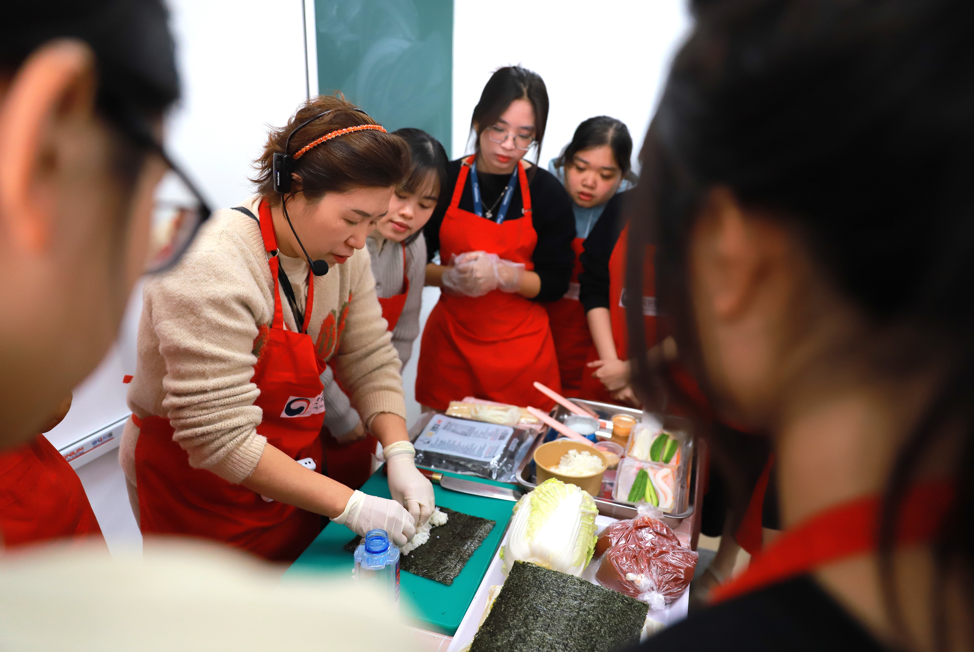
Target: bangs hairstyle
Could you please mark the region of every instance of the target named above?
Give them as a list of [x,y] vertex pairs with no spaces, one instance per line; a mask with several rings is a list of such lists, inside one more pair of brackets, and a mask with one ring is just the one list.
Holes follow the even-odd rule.
[[631,161],[633,142],[627,126],[620,120],[607,116],[598,116],[587,119],[580,124],[575,131],[572,140],[555,161],[555,166],[564,169],[566,165],[572,163],[576,154],[583,151],[607,145],[611,150],[614,158],[622,173],[622,179],[635,180],[631,174]]
[[[297,177],[293,181],[291,194],[301,192],[310,203],[318,201],[328,192],[344,192],[357,188],[393,187],[401,185],[409,172],[410,158],[409,147],[400,136],[372,130],[367,130],[344,135],[322,143],[309,150],[295,163],[293,171]],[[339,93],[333,96],[318,96],[304,103],[284,127],[271,130],[262,154],[253,164],[258,173],[250,180],[257,185],[258,193],[274,206],[281,200],[274,188],[272,174],[272,161],[274,153],[284,153],[288,136],[302,123],[325,111],[331,112],[310,123],[292,137],[287,153],[292,156],[302,148],[332,131],[365,124],[377,124],[371,117],[359,111]]]
[[520,99],[526,100],[532,105],[535,116],[535,163],[539,159],[549,110],[549,100],[545,84],[542,78],[534,72],[518,66],[508,66],[496,70],[485,86],[479,101],[474,109],[471,121],[471,129],[476,133],[475,150],[478,154],[480,149],[479,140],[482,132],[499,121],[501,116],[514,101]]
[[400,186],[403,191],[412,194],[420,192],[431,177],[437,184],[437,208],[441,205],[447,195],[448,185],[448,167],[449,159],[441,143],[435,138],[423,130],[412,128],[401,128],[392,133],[397,136],[401,137],[409,147],[410,155],[410,164],[409,171]]

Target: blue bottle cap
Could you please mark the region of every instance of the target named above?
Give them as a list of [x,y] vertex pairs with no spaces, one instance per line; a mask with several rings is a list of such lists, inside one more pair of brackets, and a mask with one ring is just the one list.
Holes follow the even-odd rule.
[[368,553],[375,554],[380,554],[388,550],[390,545],[387,532],[381,529],[374,529],[367,532],[365,539],[365,548]]

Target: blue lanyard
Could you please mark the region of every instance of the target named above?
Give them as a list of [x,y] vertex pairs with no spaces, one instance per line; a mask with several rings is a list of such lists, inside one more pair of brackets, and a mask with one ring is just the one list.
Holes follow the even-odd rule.
[[[499,208],[496,223],[501,224],[504,220],[512,199],[517,183],[518,168],[516,166],[505,189],[503,199]],[[477,175],[476,162],[474,162],[471,167],[472,190],[473,194],[474,212],[478,217],[484,217],[480,190]],[[493,216],[488,215],[488,220]]]

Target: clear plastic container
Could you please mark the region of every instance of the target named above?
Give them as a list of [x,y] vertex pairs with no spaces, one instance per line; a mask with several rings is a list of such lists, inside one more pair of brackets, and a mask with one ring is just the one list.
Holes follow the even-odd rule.
[[624,453],[623,447],[615,443],[608,441],[596,443],[595,448],[604,453],[607,459],[607,467],[603,475],[602,498],[612,499],[617,475],[617,468]]
[[357,581],[370,583],[387,589],[394,600],[398,603],[399,596],[400,574],[400,550],[390,542],[386,531],[379,529],[369,530],[362,542],[356,549],[354,553],[355,564],[353,574]]
[[[617,473],[613,495],[615,501],[633,504],[642,501],[649,502],[663,512],[672,512],[681,510],[684,498],[683,493],[683,484],[676,467],[669,465],[652,462],[644,462],[632,457],[625,457],[620,464]],[[629,499],[635,482],[641,470],[646,472],[647,482],[652,484],[653,492],[644,492],[639,496],[635,496],[633,501]],[[646,497],[653,495],[657,498],[655,504]]]
[[672,430],[652,428],[640,422],[633,429],[626,450],[626,456],[644,462],[651,462],[670,465],[674,467],[680,467],[683,458],[686,453],[683,434]]

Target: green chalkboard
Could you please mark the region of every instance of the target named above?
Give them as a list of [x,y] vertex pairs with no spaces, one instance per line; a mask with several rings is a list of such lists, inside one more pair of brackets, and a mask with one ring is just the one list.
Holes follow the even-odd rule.
[[447,152],[451,150],[453,0],[314,0],[319,94],[328,94],[340,89],[348,100],[360,106],[390,131],[403,127],[415,127],[425,130],[440,140]]

